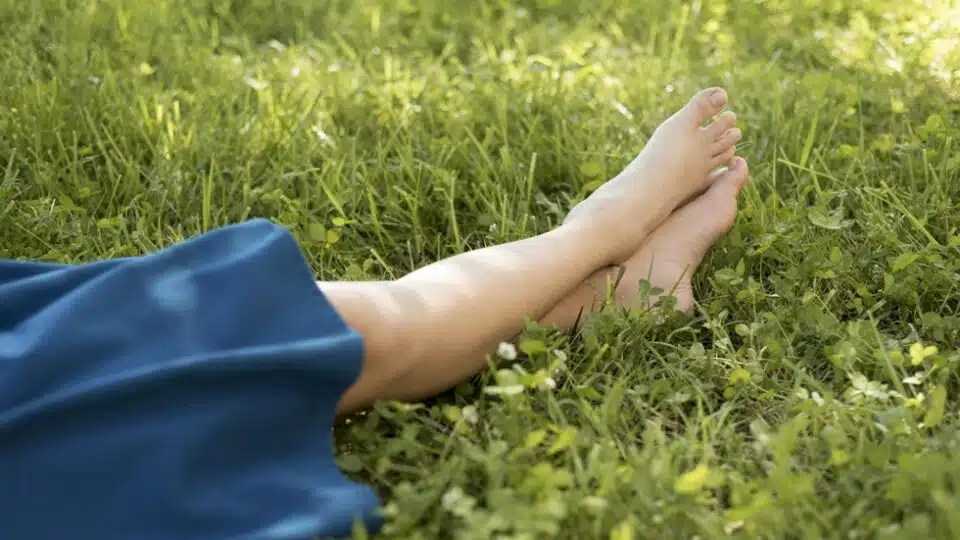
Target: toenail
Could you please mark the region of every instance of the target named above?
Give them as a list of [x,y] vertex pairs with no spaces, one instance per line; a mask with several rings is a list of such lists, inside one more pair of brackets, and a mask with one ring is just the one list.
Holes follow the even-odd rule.
[[716,107],[721,107],[726,103],[727,99],[726,93],[722,90],[715,90],[710,96],[710,103]]

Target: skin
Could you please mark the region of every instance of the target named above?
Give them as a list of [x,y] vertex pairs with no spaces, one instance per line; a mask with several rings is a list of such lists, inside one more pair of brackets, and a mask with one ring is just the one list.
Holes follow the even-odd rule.
[[[637,252],[622,264],[624,271],[619,280],[620,266],[609,267],[596,272],[555,306],[540,322],[545,325],[553,325],[569,329],[575,326],[581,313],[589,313],[599,307],[605,299],[609,284],[617,284],[612,300],[623,307],[639,306],[637,288],[640,280],[646,279],[655,287],[662,289],[677,299],[676,309],[687,312],[693,308],[694,302],[691,279],[694,271],[706,253],[732,226],[736,216],[738,194],[748,178],[747,163],[741,158],[734,158],[729,168],[714,173],[714,182],[707,191],[676,211],[648,237]],[[643,301],[653,303],[656,297]]]
[[[378,400],[420,400],[442,392],[483,369],[487,357],[499,344],[516,336],[527,318],[569,327],[581,307],[592,307],[605,288],[613,266],[626,262],[635,291],[638,272],[648,272],[655,254],[676,262],[657,267],[664,278],[682,282],[685,268],[698,263],[706,249],[731,224],[736,207],[736,195],[746,178],[746,164],[742,160],[732,161],[740,136],[733,113],[720,114],[728,99],[724,91],[714,88],[698,93],[689,103],[657,128],[644,150],[624,170],[571,210],[561,226],[542,235],[465,253],[431,264],[394,281],[360,282],[325,282],[317,283],[342,318],[365,339],[364,367],[356,383],[344,394],[338,411],[342,413],[366,407]],[[722,207],[714,224],[694,227],[685,239],[678,234],[707,210]],[[626,279],[618,297],[629,296]],[[730,164],[730,171],[715,173],[716,168]]]

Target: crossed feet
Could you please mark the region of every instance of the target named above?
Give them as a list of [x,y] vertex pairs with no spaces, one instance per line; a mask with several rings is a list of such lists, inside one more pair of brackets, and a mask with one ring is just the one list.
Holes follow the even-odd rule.
[[658,127],[642,152],[620,173],[571,210],[564,222],[564,226],[582,226],[604,231],[601,236],[610,239],[605,252],[616,267],[600,270],[547,316],[546,321],[567,325],[566,319],[582,305],[587,313],[597,304],[598,296],[604,294],[611,276],[615,278],[621,263],[626,268],[614,293],[614,301],[628,307],[637,302],[638,282],[645,278],[655,287],[665,290],[677,299],[677,309],[688,312],[694,305],[691,276],[709,248],[731,228],[736,216],[738,194],[748,178],[747,161],[735,156],[736,144],[741,138],[741,131],[734,127],[737,117],[731,112],[721,112],[727,102],[726,92],[715,88],[698,93],[688,104]]

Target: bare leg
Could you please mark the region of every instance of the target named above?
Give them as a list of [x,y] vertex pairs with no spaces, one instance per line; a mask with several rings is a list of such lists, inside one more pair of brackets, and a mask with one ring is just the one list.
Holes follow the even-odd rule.
[[577,230],[561,228],[547,234],[512,243],[467,253],[431,265],[392,282],[351,282],[321,283],[320,287],[345,321],[365,339],[364,367],[359,379],[346,393],[341,403],[341,410],[350,410],[368,405],[379,399],[416,400],[438,393],[479,371],[483,367],[485,354],[496,349],[499,342],[512,338],[521,328],[525,318],[540,318],[598,266],[604,266],[608,256],[598,238]]
[[481,370],[487,354],[519,331],[525,318],[540,319],[596,270],[627,259],[653,229],[683,201],[707,188],[711,179],[708,171],[731,160],[739,137],[732,114],[720,115],[707,129],[699,126],[719,113],[727,98],[723,92],[713,89],[698,94],[690,103],[660,126],[643,152],[627,169],[577,206],[558,229],[536,237],[466,253],[427,266],[393,282],[323,283],[319,285],[346,322],[364,337],[366,347],[363,372],[341,401],[341,412],[366,406],[379,399],[411,400],[424,398],[444,390]]
[[675,212],[655,231],[651,234],[637,252],[623,263],[625,270],[619,281],[620,265],[599,270],[557,304],[542,320],[541,324],[572,328],[581,314],[586,315],[600,306],[607,297],[608,288],[617,284],[611,299],[619,305],[630,306],[637,301],[638,283],[643,279],[677,298],[677,309],[688,312],[693,306],[691,280],[692,274],[709,248],[732,226],[736,215],[738,193],[748,177],[747,163],[741,158],[734,158],[729,169],[717,171],[714,182],[709,190]]

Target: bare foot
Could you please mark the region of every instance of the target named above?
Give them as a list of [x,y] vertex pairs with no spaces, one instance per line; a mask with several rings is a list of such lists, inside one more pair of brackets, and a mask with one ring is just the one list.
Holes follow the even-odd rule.
[[[727,102],[726,93],[717,87],[699,93],[683,108],[659,126],[639,156],[614,178],[603,185],[573,209],[564,220],[564,225],[598,229],[606,242],[610,242],[611,264],[628,258],[647,235],[681,203],[706,189],[710,180],[710,171],[729,162],[734,155],[737,143],[741,137],[740,131],[733,127],[736,117],[730,112],[718,115]],[[700,126],[710,120],[714,121],[707,127]]]
[[[690,278],[707,251],[732,225],[736,216],[738,194],[748,177],[747,162],[741,158],[733,158],[728,169],[723,169],[704,177],[711,183],[708,190],[669,216],[623,264],[625,270],[612,297],[617,304],[627,307],[644,307],[656,298],[641,299],[638,294],[638,283],[644,279],[677,299],[676,309],[689,312],[694,302]],[[609,286],[615,282],[620,271],[618,266],[599,270],[557,304],[551,312],[540,320],[543,324],[571,328],[586,314],[602,306]]]
[[624,263],[626,269],[617,287],[616,302],[629,307],[638,304],[638,282],[643,279],[677,299],[676,309],[686,312],[692,309],[694,300],[691,283],[692,275],[706,253],[732,227],[736,216],[738,195],[748,177],[747,162],[741,158],[734,158],[728,169],[719,171],[711,175],[713,183],[707,191],[676,211],[648,238],[637,252]]

